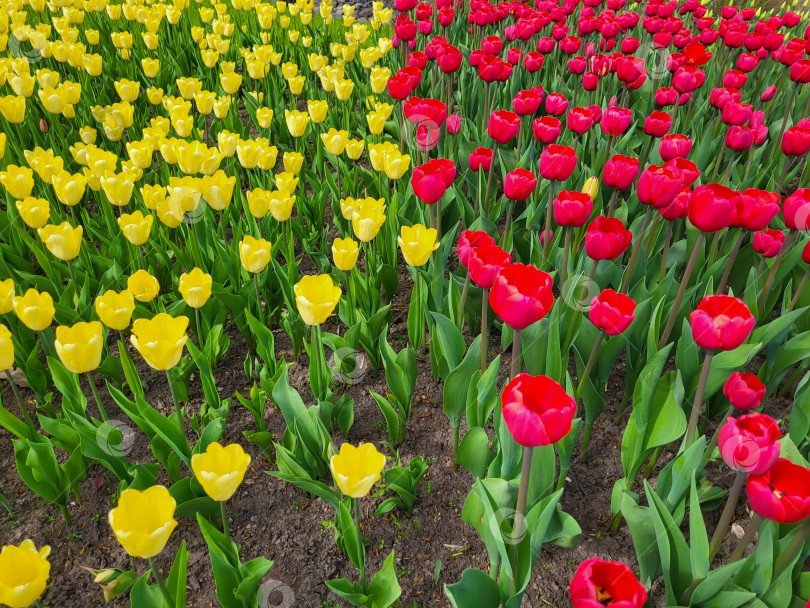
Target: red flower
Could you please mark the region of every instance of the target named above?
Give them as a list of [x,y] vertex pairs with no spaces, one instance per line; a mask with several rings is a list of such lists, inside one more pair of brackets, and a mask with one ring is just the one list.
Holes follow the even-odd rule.
[[519,91],[513,100],[513,107],[516,113],[520,116],[532,115],[536,113],[542,102],[542,97],[537,92],[530,89]]
[[622,255],[632,241],[632,232],[626,229],[622,221],[616,218],[608,218],[599,214],[588,226],[585,237],[585,247],[587,256],[594,260],[615,259]]
[[742,205],[740,193],[719,184],[700,185],[693,191],[689,207],[689,221],[703,232],[715,232],[734,225],[741,211]]
[[741,202],[741,211],[736,220],[736,225],[744,228],[750,231],[758,231],[766,228],[772,219],[779,213],[780,207],[780,196],[772,192],[751,188],[743,190],[740,194]]
[[530,171],[522,168],[517,168],[506,174],[504,182],[504,193],[509,200],[524,201],[529,197],[537,185],[537,181],[534,174]]
[[560,120],[552,116],[545,116],[534,120],[532,126],[534,137],[545,144],[550,144],[557,140],[561,132],[561,125]]
[[652,137],[662,137],[667,134],[671,125],[671,116],[667,113],[662,111],[656,110],[646,117],[644,127],[645,134]]
[[460,132],[461,124],[461,117],[457,114],[453,114],[448,116],[446,123],[446,130],[449,135],[455,135]]
[[753,110],[753,106],[736,101],[728,101],[722,109],[721,116],[722,121],[727,125],[743,125],[749,122],[752,116]]
[[415,39],[417,30],[417,24],[406,15],[401,13],[398,16],[395,22],[394,27],[396,35],[399,39],[406,42]]
[[628,108],[621,108],[617,106],[610,106],[604,113],[600,122],[601,129],[607,136],[618,136],[625,132],[629,125],[632,119],[632,110]]
[[799,188],[791,195],[786,198],[783,204],[782,212],[785,223],[787,227],[793,230],[807,230],[810,226],[810,188]]
[[749,336],[755,324],[755,319],[742,299],[724,295],[713,295],[704,297],[690,316],[693,339],[697,345],[705,349],[722,350],[733,350],[740,346]]
[[479,287],[486,289],[492,288],[496,276],[500,270],[511,263],[511,255],[496,245],[486,245],[472,249],[469,258],[469,262],[468,271],[473,282]]
[[424,151],[434,149],[438,143],[440,136],[440,130],[436,129],[428,128],[424,125],[421,124],[417,126],[417,137],[416,137],[418,148]]
[[726,464],[733,469],[756,475],[761,475],[770,469],[779,457],[781,434],[775,420],[769,416],[757,413],[743,415],[738,419],[729,416],[726,422],[720,429],[718,437],[718,446],[721,456]]
[[761,475],[750,475],[747,482],[747,493],[750,506],[756,514],[778,523],[793,523],[803,520],[810,515],[810,469],[795,464],[786,459],[779,458],[769,471]]
[[446,159],[432,159],[425,164],[414,168],[411,180],[411,184],[415,194],[423,203],[433,204],[442,198],[446,190],[454,182],[456,171],[453,161]]
[[560,384],[545,375],[533,376],[527,373],[521,373],[509,382],[504,389],[501,398],[503,420],[517,444],[526,447],[536,447],[554,444],[564,437],[570,432],[576,409],[576,403]]
[[686,158],[692,150],[692,140],[687,136],[680,134],[668,134],[663,136],[659,144],[659,153],[663,160],[666,161],[676,158]]
[[668,206],[679,192],[683,184],[679,173],[664,167],[652,165],[640,173],[637,189],[637,194],[640,202],[655,208],[660,208]]
[[458,242],[457,251],[461,265],[467,268],[469,265],[469,261],[472,251],[477,248],[485,246],[495,246],[497,241],[484,231],[475,231],[465,230],[462,234]]
[[490,117],[488,125],[488,132],[489,136],[500,144],[504,144],[508,142],[517,135],[520,124],[520,120],[517,114],[506,110],[493,111]]
[[810,129],[795,126],[786,130],[781,141],[781,149],[783,153],[788,156],[804,156],[810,149]]
[[794,82],[804,84],[810,83],[810,59],[802,59],[797,61],[790,66],[789,77]]
[[603,608],[607,606],[611,608],[642,608],[647,601],[647,589],[637,581],[630,568],[621,562],[604,561],[598,558],[591,558],[581,563],[572,579],[570,586],[570,594],[573,608]]
[[616,74],[619,80],[623,82],[626,87],[632,90],[640,88],[646,79],[647,75],[644,59],[635,57],[625,57],[619,56],[616,61]]
[[388,91],[392,98],[398,100],[404,100],[409,96],[413,89],[410,78],[406,74],[398,73],[391,77],[387,82]]
[[575,107],[568,112],[567,117],[567,128],[578,135],[580,135],[588,131],[595,123],[594,115],[589,108]]
[[478,147],[472,151],[469,156],[469,169],[476,172],[482,170],[486,172],[490,170],[493,153],[493,149],[482,147]]
[[679,174],[681,181],[684,186],[691,187],[700,176],[700,172],[697,168],[694,162],[678,157],[664,163],[664,168]]
[[559,116],[563,114],[567,111],[569,103],[563,94],[554,92],[556,93],[551,93],[546,97],[545,104],[546,111],[550,114],[555,116]]
[[616,292],[612,289],[605,289],[591,300],[591,306],[589,312],[589,317],[592,324],[612,336],[618,335],[627,329],[634,319],[635,301],[627,295]]
[[767,230],[755,233],[753,239],[753,250],[761,255],[765,258],[773,258],[780,252],[784,244],[785,238],[785,234],[781,230],[773,229],[765,229]]
[[524,66],[528,72],[533,73],[538,71],[542,68],[544,61],[544,57],[540,53],[536,51],[531,52],[527,53],[524,59]]
[[515,263],[508,265],[499,272],[489,295],[490,304],[495,312],[507,325],[513,329],[521,330],[538,321],[551,309],[554,299],[552,292],[552,281],[549,275],[533,266]]
[[685,59],[686,65],[690,65],[694,67],[700,67],[708,62],[711,58],[713,54],[711,52],[707,52],[704,46],[699,43],[689,43],[684,47],[683,52]]
[[549,180],[564,181],[571,175],[576,165],[577,157],[573,148],[556,144],[549,144],[541,154],[539,164],[539,170],[542,177]]
[[445,45],[440,52],[437,52],[436,57],[437,64],[443,73],[453,73],[459,70],[462,62],[463,56],[460,50],[454,46],[450,45]]
[[747,410],[759,408],[766,393],[766,388],[756,375],[749,373],[734,372],[725,383],[723,389],[724,394],[734,408],[738,410]]
[[590,216],[593,209],[594,202],[588,194],[576,191],[561,190],[557,196],[553,201],[553,214],[555,222],[560,226],[571,226],[578,227],[584,225]]
[[665,207],[658,209],[658,211],[665,220],[672,221],[686,218],[688,214],[688,209],[691,198],[691,191],[689,187],[683,186],[671,203]]
[[754,141],[754,132],[748,126],[742,125],[731,125],[726,133],[725,142],[725,146],[737,152],[746,150],[751,147]]
[[490,55],[500,55],[503,48],[503,40],[497,36],[487,36],[482,40],[481,48],[485,54]]
[[410,97],[404,104],[404,112],[407,119],[412,122],[418,125],[423,125],[430,129],[436,129],[440,128],[447,118],[447,105],[437,99]]
[[623,190],[630,188],[639,172],[639,159],[616,154],[609,159],[606,163],[603,172],[603,181],[605,186]]

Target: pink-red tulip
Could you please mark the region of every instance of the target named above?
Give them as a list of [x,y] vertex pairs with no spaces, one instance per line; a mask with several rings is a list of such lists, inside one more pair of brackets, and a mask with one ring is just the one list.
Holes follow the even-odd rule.
[[521,373],[511,380],[504,389],[501,398],[503,419],[516,443],[524,447],[536,447],[554,444],[564,437],[570,432],[576,409],[576,403],[560,384],[546,376],[535,376],[525,373]]
[[786,459],[780,458],[767,472],[761,475],[750,475],[746,486],[749,503],[755,513],[765,518],[778,523],[794,523],[810,517],[810,469],[793,463]]
[[611,289],[606,289],[592,299],[589,312],[589,319],[594,326],[612,336],[618,335],[627,329],[633,321],[636,304],[634,300],[625,294],[618,293]]
[[727,380],[724,384],[723,390],[724,394],[734,408],[741,411],[755,409],[761,405],[766,393],[766,388],[756,375],[750,373],[734,372]]
[[720,429],[718,436],[718,446],[721,456],[726,464],[733,469],[751,474],[760,475],[769,470],[779,457],[781,434],[775,420],[769,416],[757,413],[744,414],[738,419],[729,416],[726,422]]
[[696,344],[702,348],[714,350],[733,350],[740,346],[749,336],[755,324],[755,320],[748,307],[742,299],[724,295],[705,296],[690,315],[692,336]]
[[515,263],[507,266],[498,273],[489,295],[489,301],[495,313],[512,329],[521,330],[538,321],[546,315],[553,305],[552,282],[551,277],[545,272],[533,266]]

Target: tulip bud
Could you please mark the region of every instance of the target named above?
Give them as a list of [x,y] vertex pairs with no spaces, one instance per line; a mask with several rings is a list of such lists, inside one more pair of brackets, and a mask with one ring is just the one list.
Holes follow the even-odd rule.
[[599,187],[599,182],[598,178],[594,177],[590,177],[585,183],[582,190],[582,194],[587,194],[591,199],[595,201],[598,195]]

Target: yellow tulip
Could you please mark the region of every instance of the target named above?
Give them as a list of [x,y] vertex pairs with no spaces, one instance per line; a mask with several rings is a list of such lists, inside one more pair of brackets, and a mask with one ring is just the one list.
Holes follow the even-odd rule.
[[427,228],[421,224],[416,224],[412,227],[402,226],[398,242],[404,258],[407,264],[418,267],[423,265],[427,262],[431,255],[439,246],[437,239],[437,231],[433,228]]
[[410,164],[410,156],[406,154],[404,155],[396,152],[387,154],[385,158],[385,172],[389,179],[395,180],[399,179],[408,171]]
[[312,122],[316,124],[320,124],[325,120],[328,110],[328,102],[324,100],[308,100],[307,105],[308,113]]
[[159,203],[167,197],[167,191],[165,187],[161,185],[145,185],[140,188],[141,195],[144,203],[148,209],[153,211],[157,209]]
[[122,101],[133,103],[138,97],[140,90],[140,83],[125,79],[114,82],[114,87]]
[[376,66],[372,70],[369,78],[372,88],[373,93],[380,95],[386,90],[387,83],[391,75],[391,71],[389,68]]
[[334,263],[336,267],[345,272],[350,271],[356,264],[359,253],[359,246],[357,242],[350,238],[341,239],[337,238],[333,241],[332,248],[332,254]]
[[27,327],[33,331],[41,331],[50,326],[55,313],[55,309],[51,295],[45,291],[41,293],[32,288],[27,290],[23,296],[15,296],[13,300],[13,308],[16,315]]
[[0,552],[0,604],[12,608],[26,608],[34,604],[45,590],[50,573],[50,564],[47,560],[51,550],[49,546],[44,546],[38,550],[32,540],[26,539],[19,546],[9,545],[4,546]]
[[258,188],[255,188],[247,193],[247,199],[249,210],[253,216],[259,219],[263,218],[269,211],[270,192],[266,190]]
[[153,486],[141,492],[131,488],[123,491],[119,498],[118,505],[109,512],[109,522],[118,541],[130,555],[146,559],[156,556],[162,551],[178,522],[174,518],[176,501],[164,486]]
[[383,131],[385,127],[386,122],[386,118],[384,115],[377,112],[369,112],[366,117],[370,132],[375,135],[380,135]]
[[33,170],[27,167],[19,167],[15,165],[8,165],[5,171],[0,172],[0,183],[14,199],[22,200],[30,196],[34,186]]
[[167,188],[167,192],[170,198],[186,213],[194,211],[198,207],[200,199],[202,195],[200,179],[193,177],[173,177],[169,178],[169,184]]
[[195,267],[188,273],[183,273],[179,280],[178,289],[187,305],[195,309],[200,308],[207,302],[211,295],[212,291],[212,276]]
[[242,76],[235,72],[230,72],[220,74],[220,83],[226,94],[231,95],[235,94],[238,91],[242,84]]
[[261,170],[268,171],[272,170],[275,166],[277,160],[278,150],[275,146],[271,146],[263,145],[260,151],[258,163],[257,165]]
[[127,279],[127,288],[138,301],[143,302],[148,302],[155,298],[159,292],[159,283],[155,277],[145,270],[138,270]]
[[9,123],[16,124],[22,123],[25,117],[26,105],[26,98],[22,96],[13,96],[0,97],[0,112]]
[[51,183],[55,194],[59,202],[67,206],[73,206],[79,203],[83,199],[88,179],[81,173],[75,174],[63,170],[53,176]]
[[49,220],[50,214],[50,206],[48,200],[29,196],[21,201],[16,201],[16,207],[26,225],[30,228],[35,229],[39,229],[46,225]]
[[239,253],[241,262],[243,267],[247,272],[255,274],[262,272],[269,262],[271,255],[271,243],[263,238],[258,239],[246,234],[239,244]]
[[242,140],[240,139],[236,146],[236,153],[241,166],[246,169],[251,169],[256,167],[258,163],[262,147],[262,142],[255,140]]
[[230,108],[231,100],[231,96],[224,96],[218,97],[214,105],[214,112],[217,118],[221,119],[225,117],[228,113]]
[[292,95],[296,96],[300,95],[303,89],[305,82],[305,78],[303,75],[299,75],[292,78],[288,79],[288,84]]
[[102,324],[96,320],[88,323],[83,322],[77,323],[70,327],[60,326],[56,328],[56,338],[54,344],[55,349],[59,358],[68,371],[80,374],[95,370],[100,364],[104,343],[103,339]]
[[14,366],[14,346],[11,333],[5,325],[0,324],[0,371],[6,371]]
[[188,338],[186,331],[190,320],[185,316],[173,317],[165,313],[161,313],[150,319],[141,318],[134,321],[132,328],[131,342],[147,363],[156,370],[167,370],[176,366],[181,358],[182,352]]
[[191,467],[195,477],[209,497],[218,502],[224,502],[231,498],[243,480],[251,459],[239,444],[230,444],[225,447],[215,441],[208,445],[205,452],[192,455]]
[[341,294],[341,289],[333,284],[332,278],[328,275],[323,274],[315,276],[304,276],[294,287],[297,309],[303,321],[308,325],[320,325],[330,316],[340,300]]
[[12,311],[13,307],[13,300],[15,296],[15,286],[12,279],[8,279],[0,281],[0,314],[5,314]]
[[336,95],[340,101],[347,101],[351,96],[353,92],[354,88],[354,80],[343,79],[335,83],[335,91]]
[[0,133],[0,160],[2,160],[5,154],[7,139],[6,134],[4,133]]
[[380,143],[371,143],[368,145],[369,159],[373,169],[378,172],[385,172],[385,160],[389,153],[398,153],[398,149],[396,145],[391,142],[384,142]]
[[127,240],[134,245],[138,246],[142,245],[148,240],[151,230],[153,224],[154,218],[151,214],[144,216],[140,210],[136,210],[133,214],[122,214],[117,220],[119,227]]
[[153,105],[160,105],[164,100],[164,89],[153,86],[148,88],[146,92],[149,103]]
[[268,199],[270,212],[276,221],[281,222],[287,221],[290,217],[296,198],[288,192],[284,190],[277,190],[269,193]]
[[264,129],[268,128],[272,122],[273,117],[274,113],[272,109],[266,108],[258,108],[256,111],[256,120],[260,128]]
[[104,325],[111,329],[118,330],[124,330],[129,326],[135,306],[133,294],[128,290],[124,290],[119,293],[112,290],[108,290],[103,295],[96,298],[94,305],[95,310],[101,321]]
[[287,171],[276,174],[275,179],[276,186],[278,190],[286,191],[292,193],[296,188],[299,181],[299,178]]
[[82,240],[83,231],[83,227],[80,225],[74,228],[69,222],[66,221],[59,225],[47,225],[38,229],[38,234],[48,250],[56,257],[64,261],[74,260],[79,254]]
[[34,151],[24,150],[24,156],[29,165],[44,183],[51,185],[54,175],[62,171],[64,166],[64,160],[59,156],[55,155],[52,149],[44,150],[38,146]]
[[304,158],[302,154],[298,152],[293,151],[291,152],[284,152],[283,157],[283,163],[285,172],[291,173],[297,175],[302,169]]
[[585,183],[582,190],[582,194],[586,194],[593,200],[595,200],[598,194],[599,186],[599,182],[598,178],[594,177],[590,177]]
[[166,197],[158,203],[156,210],[159,220],[170,229],[177,228],[183,221],[185,212],[183,210],[172,198]]
[[115,173],[108,170],[103,177],[99,177],[102,188],[110,203],[118,207],[123,207],[127,205],[131,198],[134,186],[135,176],[129,173]]
[[[369,242],[376,236],[386,219],[385,210],[384,205],[370,204],[366,202],[352,209],[352,227],[357,238],[363,242]],[[365,201],[373,201],[373,199],[365,199]]]
[[148,79],[154,79],[157,75],[159,71],[160,63],[158,59],[144,58],[141,61],[141,62],[144,73]]
[[330,468],[336,484],[344,494],[354,498],[362,498],[368,494],[375,483],[379,480],[385,464],[385,456],[378,451],[373,444],[363,443],[356,447],[348,443],[341,444],[340,452],[330,457]]
[[291,136],[294,137],[302,137],[306,130],[309,121],[309,117],[307,113],[302,112],[295,110],[291,111],[289,110],[285,110],[285,121]]
[[364,140],[359,140],[349,139],[346,143],[345,151],[350,160],[356,160],[360,158],[364,149],[365,144]]
[[66,92],[63,88],[45,87],[39,89],[38,96],[44,109],[51,114],[61,114],[67,104],[67,99]]
[[330,153],[337,156],[343,153],[348,139],[348,132],[344,130],[339,131],[333,128],[325,133],[321,134],[321,138],[324,146]]
[[352,221],[354,207],[356,206],[356,200],[352,197],[348,197],[340,200],[340,204],[341,214],[343,218],[349,221]]

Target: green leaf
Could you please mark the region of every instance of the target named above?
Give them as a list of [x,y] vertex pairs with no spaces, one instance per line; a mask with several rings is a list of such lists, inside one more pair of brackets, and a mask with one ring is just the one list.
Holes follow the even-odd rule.
[[388,608],[398,601],[401,594],[401,589],[397,579],[395,568],[395,560],[393,549],[386,558],[382,568],[373,577],[368,587],[368,595],[372,603],[372,608]]
[[458,582],[444,587],[445,593],[454,608],[498,608],[501,604],[500,591],[497,584],[491,577],[480,570],[472,568],[466,568]]
[[476,478],[483,478],[486,474],[486,470],[492,457],[489,446],[489,439],[484,429],[480,427],[474,427],[465,434],[460,443],[456,460],[456,463],[464,467]]
[[695,579],[705,579],[708,574],[710,564],[709,559],[709,544],[705,524],[703,518],[695,480],[695,471],[692,470],[689,513],[689,541],[692,571]]
[[481,345],[481,340],[479,335],[472,343],[460,364],[451,371],[445,381],[443,388],[443,408],[453,427],[457,428],[466,409],[466,400],[467,390],[473,375],[480,367]]
[[457,367],[464,356],[465,342],[461,332],[453,321],[441,313],[430,311],[430,315],[433,321],[431,329],[431,350],[436,349],[439,363],[439,377],[447,379],[449,373]]

